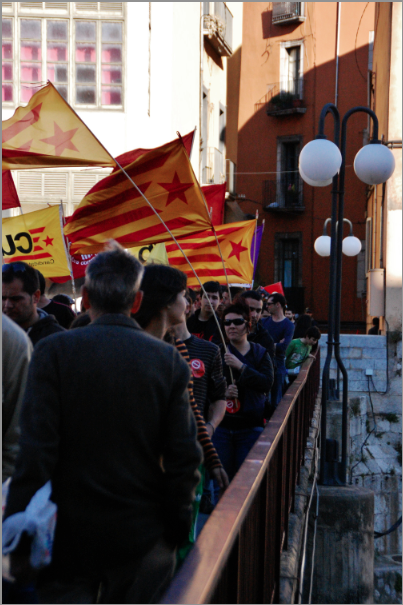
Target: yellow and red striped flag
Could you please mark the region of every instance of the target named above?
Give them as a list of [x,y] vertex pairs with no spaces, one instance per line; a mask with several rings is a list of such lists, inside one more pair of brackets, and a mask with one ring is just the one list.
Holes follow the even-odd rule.
[[33,95],[26,107],[18,107],[11,119],[2,122],[2,169],[16,170],[37,168],[58,167],[100,166],[109,167],[115,166],[115,161],[63,98],[52,84],[48,84]]
[[[253,277],[253,266],[251,256],[251,248],[257,222],[252,220],[222,225],[215,228],[225,265],[229,284],[251,284]],[[209,229],[202,233],[187,237],[178,239],[178,242],[194,268],[199,278],[202,282],[210,280],[218,281],[221,285],[227,283],[222,261],[213,231]],[[199,283],[189,265],[175,243],[168,243],[166,247],[169,264],[184,272],[188,277],[188,287],[198,287]]]
[[45,277],[69,275],[69,269],[62,230],[62,215],[61,206],[53,206],[45,209],[28,213],[15,217],[6,218],[2,220],[2,245],[3,261],[7,263],[18,261],[23,261],[40,270]]
[[[99,182],[89,191],[75,211],[64,230],[71,244],[71,254],[87,254],[100,251],[107,240],[113,238],[126,248],[130,248],[169,241],[171,237],[158,217],[123,172],[119,169]],[[190,161],[182,141],[177,139],[158,148],[147,151],[135,159],[125,169],[176,238],[203,231],[210,227],[211,223],[205,201],[191,166]]]

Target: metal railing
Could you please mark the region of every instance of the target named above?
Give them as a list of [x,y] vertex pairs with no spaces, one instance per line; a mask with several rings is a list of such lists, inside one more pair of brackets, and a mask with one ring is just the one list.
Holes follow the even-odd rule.
[[302,76],[294,78],[284,78],[281,82],[275,83],[270,85],[270,89],[264,97],[264,101],[267,105],[268,111],[278,111],[286,109],[298,108],[305,107],[304,98],[304,78]]
[[301,2],[273,2],[272,5],[273,5],[272,22],[275,23],[291,20],[302,16],[302,11]]
[[303,182],[298,173],[287,173],[289,174],[282,175],[276,180],[264,180],[262,184],[262,200],[264,209],[286,208],[293,209],[300,207],[303,208]]
[[279,603],[280,555],[287,547],[287,539],[289,514],[293,509],[295,493],[319,386],[320,353],[318,349],[315,359],[307,359],[294,383],[290,386],[261,435],[205,525],[195,545],[172,582],[161,603],[170,604],[240,603]]

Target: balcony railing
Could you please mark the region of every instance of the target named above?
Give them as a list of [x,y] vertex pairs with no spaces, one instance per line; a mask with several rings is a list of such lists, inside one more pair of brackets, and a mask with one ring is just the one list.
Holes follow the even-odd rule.
[[292,172],[281,175],[277,180],[264,180],[262,186],[262,191],[263,209],[267,211],[285,210],[288,211],[300,211],[304,210],[303,201],[303,183],[298,172]]
[[287,549],[287,540],[289,513],[293,511],[295,492],[318,391],[320,362],[318,349],[316,358],[305,361],[297,378],[287,391],[260,437],[211,515],[194,546],[161,602],[165,604],[249,603],[279,603],[280,559],[282,551]]
[[204,2],[203,4],[204,18],[203,16],[204,35],[208,37],[210,43],[221,56],[232,56],[232,44],[233,16],[225,2]]
[[302,12],[302,2],[273,2],[272,5],[273,5],[272,22],[277,25],[286,24],[292,22],[298,22],[306,20]]
[[284,115],[292,113],[306,113],[306,105],[304,99],[304,86],[305,82],[303,77],[297,77],[299,78],[285,79],[278,83],[272,84],[269,92],[259,102],[260,106],[262,103],[266,104],[266,110],[268,115]]

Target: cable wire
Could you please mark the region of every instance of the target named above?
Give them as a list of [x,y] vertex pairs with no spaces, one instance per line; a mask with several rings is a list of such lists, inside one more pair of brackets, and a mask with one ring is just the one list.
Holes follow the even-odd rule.
[[373,430],[369,431],[361,447],[360,455],[361,455],[360,459],[351,467],[350,472],[350,485],[352,485],[353,475],[353,471],[355,467],[363,461],[363,449],[372,433],[377,434],[377,427],[375,417],[373,404],[371,394],[369,376],[367,376],[368,380],[368,391],[370,402],[372,414],[374,425]]

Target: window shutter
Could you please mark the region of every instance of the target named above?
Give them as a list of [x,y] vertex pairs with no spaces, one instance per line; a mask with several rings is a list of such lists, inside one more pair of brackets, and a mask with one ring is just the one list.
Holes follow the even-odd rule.
[[45,9],[54,11],[55,10],[59,11],[61,10],[66,12],[68,9],[68,2],[45,2]]
[[73,173],[73,197],[81,200],[96,183],[100,179],[98,179],[96,174]]
[[43,3],[41,2],[20,2],[19,5],[20,5],[20,9],[24,10],[25,9],[31,9],[42,10],[43,8]]
[[68,177],[67,173],[44,173],[44,194],[45,198],[52,197],[62,198],[67,199],[67,177]]
[[77,12],[97,12],[98,10],[98,3],[96,2],[76,2],[75,4],[75,8]]
[[122,14],[123,10],[123,3],[119,2],[100,2],[100,11],[103,12],[111,12],[115,13]]
[[25,171],[21,171],[18,175],[18,193],[21,198],[42,197],[42,173],[37,173]]

